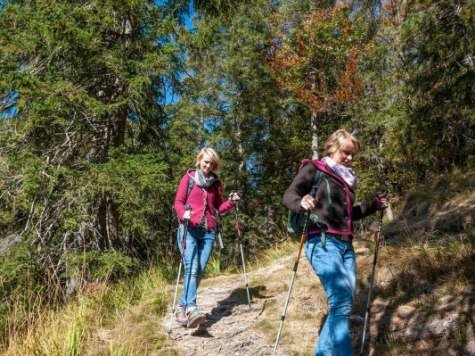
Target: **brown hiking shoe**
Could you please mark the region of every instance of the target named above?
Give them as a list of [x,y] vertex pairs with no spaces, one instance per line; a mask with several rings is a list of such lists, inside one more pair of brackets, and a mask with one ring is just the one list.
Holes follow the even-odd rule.
[[176,309],[175,314],[176,322],[183,326],[186,326],[188,323],[188,319],[186,313],[186,308],[182,306],[178,306]]
[[189,309],[187,312],[187,317],[188,321],[187,326],[189,328],[194,328],[204,323],[206,320],[205,314],[199,311],[198,308],[192,308],[194,309]]

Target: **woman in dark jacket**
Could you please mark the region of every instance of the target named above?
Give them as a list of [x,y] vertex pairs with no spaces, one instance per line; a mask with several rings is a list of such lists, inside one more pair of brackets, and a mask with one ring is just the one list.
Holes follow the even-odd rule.
[[[347,131],[339,129],[326,140],[323,160],[304,161],[298,174],[284,194],[284,204],[290,209],[298,212],[309,211],[318,218],[309,222],[308,235],[305,245],[306,256],[320,280],[325,291],[329,307],[328,316],[320,334],[315,355],[353,355],[349,324],[349,319],[353,303],[356,280],[356,259],[352,244],[353,232],[353,221],[369,215],[387,206],[386,196],[375,197],[370,201],[353,207],[357,180],[355,173],[351,168],[354,156],[358,153],[360,146],[358,140]],[[318,169],[324,173],[314,197],[310,193]]]
[[[222,184],[215,172],[219,165],[219,156],[212,148],[202,148],[196,159],[196,169],[187,171],[181,179],[176,193],[174,206],[181,224],[178,233],[178,244],[183,258],[185,270],[183,292],[175,314],[177,322],[184,326],[192,328],[205,322],[205,315],[197,307],[197,289],[214,245],[216,220],[215,211],[221,214],[227,212],[235,206],[235,202],[239,200],[239,196],[235,193],[231,193],[228,200],[224,200],[222,194]],[[187,227],[186,242],[183,241],[184,231],[184,221],[188,221]]]

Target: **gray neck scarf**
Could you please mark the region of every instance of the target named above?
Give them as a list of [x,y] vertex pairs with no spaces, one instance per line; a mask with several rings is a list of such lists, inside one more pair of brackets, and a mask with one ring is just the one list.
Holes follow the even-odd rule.
[[200,187],[205,189],[211,186],[218,178],[214,173],[210,173],[207,177],[201,170],[202,169],[196,169],[194,179],[197,185]]

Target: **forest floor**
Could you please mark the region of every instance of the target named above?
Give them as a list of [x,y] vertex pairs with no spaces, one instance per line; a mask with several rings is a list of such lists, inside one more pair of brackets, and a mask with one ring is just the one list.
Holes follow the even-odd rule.
[[[248,273],[252,303],[249,309],[242,274],[224,275],[205,279],[199,289],[198,302],[201,310],[207,314],[207,321],[197,329],[184,328],[172,320],[170,333],[170,309],[161,317],[154,313],[148,304],[132,309],[115,328],[96,334],[104,347],[87,354],[122,354],[117,346],[114,352],[107,351],[106,345],[126,345],[129,351],[136,334],[141,334],[140,340],[150,345],[140,348],[148,355],[273,355],[274,344],[296,254],[294,253]],[[371,342],[364,354],[375,355],[475,355],[474,321],[475,317],[474,294],[471,283],[457,283],[458,286],[433,288],[404,271],[403,259],[408,259],[409,265],[422,262],[410,256],[415,252],[407,252],[402,255],[389,246],[382,246],[380,257],[385,266],[378,265],[371,319],[368,332]],[[327,307],[322,288],[305,256],[302,254],[278,349],[277,355],[313,355],[319,329],[326,317]],[[355,242],[359,276],[352,328],[352,334],[355,350],[359,351],[367,293],[367,282],[372,264],[373,255],[370,241]],[[409,284],[415,287],[412,298],[403,291],[396,292],[394,285],[402,275],[404,279],[403,285]],[[173,296],[173,286],[169,285],[168,290],[170,301]],[[148,340],[143,337],[144,332],[149,334]],[[133,347],[136,351],[141,347]]]

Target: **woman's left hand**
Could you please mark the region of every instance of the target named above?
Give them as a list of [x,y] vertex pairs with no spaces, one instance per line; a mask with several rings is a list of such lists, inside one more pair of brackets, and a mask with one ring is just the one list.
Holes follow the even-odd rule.
[[233,201],[234,202],[239,202],[240,200],[240,196],[235,192],[231,192],[229,195],[229,199]]

